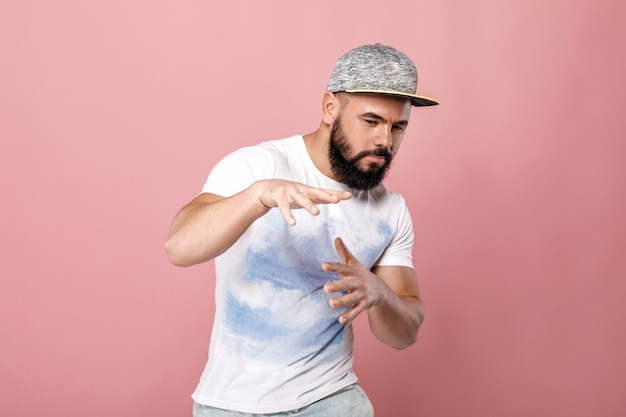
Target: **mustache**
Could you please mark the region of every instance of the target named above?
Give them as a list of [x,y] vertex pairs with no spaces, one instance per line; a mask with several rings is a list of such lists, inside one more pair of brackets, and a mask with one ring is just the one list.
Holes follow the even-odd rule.
[[356,155],[353,159],[353,161],[356,161],[361,159],[367,156],[376,156],[385,158],[387,162],[391,161],[393,155],[390,149],[380,147],[382,148],[376,148],[375,150],[367,151],[363,151]]

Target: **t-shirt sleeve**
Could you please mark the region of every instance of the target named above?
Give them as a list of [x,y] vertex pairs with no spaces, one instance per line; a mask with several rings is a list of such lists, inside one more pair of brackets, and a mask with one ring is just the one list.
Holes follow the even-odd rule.
[[412,252],[414,240],[414,234],[412,220],[407,206],[402,196],[396,195],[400,200],[398,205],[399,211],[397,219],[397,227],[390,243],[376,263],[377,266],[404,266],[413,268],[412,257]]
[[231,153],[218,162],[211,171],[202,189],[202,193],[211,193],[225,197],[229,197],[244,190],[256,181],[264,179],[272,178],[275,167],[274,161],[270,151],[258,146],[241,148]]

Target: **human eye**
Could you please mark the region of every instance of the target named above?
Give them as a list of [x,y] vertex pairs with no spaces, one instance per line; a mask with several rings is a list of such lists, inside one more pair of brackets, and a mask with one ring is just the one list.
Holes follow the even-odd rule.
[[381,123],[385,123],[385,120],[379,115],[375,113],[371,112],[367,112],[360,115],[360,119],[362,120],[364,124],[370,127],[376,127],[380,125]]

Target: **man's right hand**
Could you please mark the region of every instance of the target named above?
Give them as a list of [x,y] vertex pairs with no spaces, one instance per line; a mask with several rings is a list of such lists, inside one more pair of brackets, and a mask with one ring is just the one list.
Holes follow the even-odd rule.
[[319,211],[318,204],[335,204],[343,200],[347,200],[351,198],[351,192],[316,188],[299,183],[285,180],[274,179],[259,181],[254,185],[259,188],[258,196],[260,203],[267,208],[278,207],[282,216],[289,225],[296,225],[296,220],[291,211],[292,209],[303,208],[313,215],[318,215]]

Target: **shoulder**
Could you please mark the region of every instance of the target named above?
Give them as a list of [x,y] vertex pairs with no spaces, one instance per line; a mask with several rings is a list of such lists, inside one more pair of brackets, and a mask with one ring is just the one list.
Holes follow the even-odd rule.
[[288,157],[291,157],[288,151],[294,140],[291,138],[262,142],[256,145],[239,148],[222,158],[211,170],[202,191],[225,196],[229,196],[246,188],[256,181],[279,177],[285,169]]
[[277,161],[288,156],[290,148],[294,147],[294,140],[296,137],[273,140],[261,142],[255,145],[242,147],[226,155],[217,165],[251,165],[257,167],[264,166],[268,163],[272,165]]
[[265,141],[255,145],[241,148],[226,156],[224,159],[240,159],[249,161],[281,163],[279,162],[286,160],[298,154],[299,144],[298,137],[302,142],[300,135],[288,138]]

